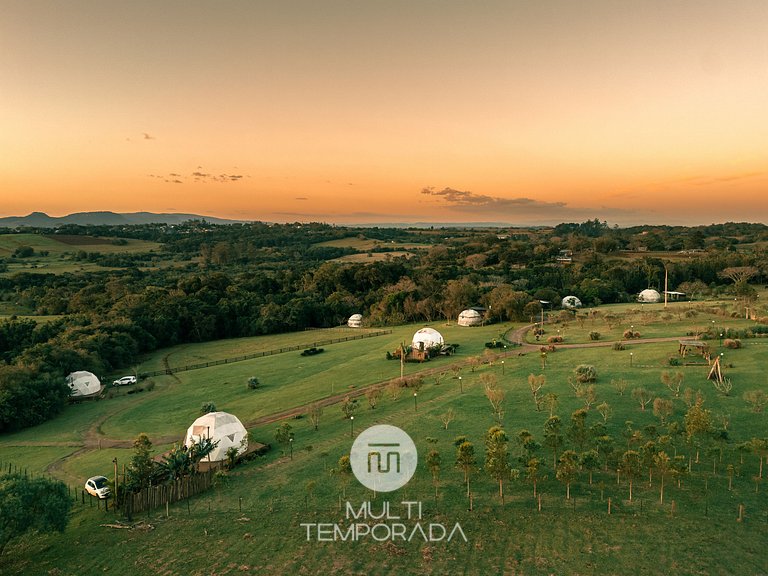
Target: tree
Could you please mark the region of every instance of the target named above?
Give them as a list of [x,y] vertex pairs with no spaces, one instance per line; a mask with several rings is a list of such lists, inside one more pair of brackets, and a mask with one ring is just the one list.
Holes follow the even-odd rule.
[[597,378],[597,372],[596,368],[592,365],[581,364],[575,368],[573,372],[576,382],[582,384],[590,382],[595,382]]
[[628,479],[629,485],[629,501],[631,502],[633,498],[633,481],[639,476],[641,469],[641,459],[639,453],[633,450],[627,450],[621,457],[619,468],[622,474]]
[[142,433],[133,441],[133,447],[134,453],[126,470],[126,480],[125,485],[126,489],[137,492],[148,485],[154,473],[155,465],[151,455],[152,447],[152,443],[147,434]]
[[282,452],[284,456],[286,452],[285,447],[292,441],[294,437],[294,433],[292,431],[292,426],[288,422],[284,422],[275,430],[275,439],[282,447]]
[[525,466],[526,476],[529,481],[533,484],[533,497],[536,498],[537,494],[537,483],[541,476],[541,462],[537,457],[532,457],[527,461]]
[[447,431],[449,423],[455,419],[455,413],[452,407],[447,410],[447,411],[440,415],[440,419],[442,423],[445,430]]
[[499,426],[494,426],[487,431],[485,438],[486,455],[485,468],[487,473],[499,483],[499,493],[502,503],[504,503],[503,486],[504,478],[509,475],[510,469],[508,447],[508,438],[504,430]]
[[667,420],[674,412],[674,405],[672,400],[659,398],[658,397],[653,400],[653,412],[655,416],[659,418],[661,427],[662,426],[666,425]]
[[352,469],[349,455],[340,456],[337,466],[333,471],[334,473],[338,475],[342,488],[342,493],[343,497],[346,497],[346,488],[351,478],[352,473]]
[[308,412],[308,416],[309,420],[315,431],[318,431],[319,422],[322,416],[323,412],[323,406],[318,402],[313,402],[309,407]]
[[539,411],[541,403],[539,394],[546,382],[546,377],[543,373],[539,375],[529,374],[528,379],[529,388],[530,388],[535,402],[537,411]]
[[557,479],[566,485],[566,496],[569,501],[570,499],[570,486],[573,480],[577,479],[578,473],[578,455],[572,450],[566,450],[561,454],[556,471],[556,475]]
[[626,380],[622,378],[618,379],[612,379],[611,384],[616,389],[620,396],[624,396],[623,395],[627,388],[628,384]]
[[674,395],[675,397],[679,397],[680,391],[681,386],[684,379],[684,375],[682,372],[678,371],[673,374],[667,371],[662,371],[660,378],[662,383],[666,385]]
[[595,441],[596,443],[596,448],[602,459],[604,466],[604,470],[608,471],[608,461],[614,450],[614,443],[613,438],[607,435],[596,437]]
[[431,473],[433,483],[435,490],[435,500],[437,503],[438,495],[439,479],[441,467],[441,454],[434,448],[430,450],[427,456],[427,465]]
[[546,422],[544,426],[544,442],[553,452],[553,468],[556,469],[557,465],[557,453],[558,449],[563,442],[563,437],[561,432],[562,428],[562,422],[559,416],[551,416]]
[[577,397],[581,398],[584,403],[586,410],[589,410],[596,401],[596,389],[594,384],[589,384],[589,385],[581,387],[577,393]]
[[568,437],[571,441],[579,450],[583,450],[585,445],[589,439],[589,430],[586,425],[587,410],[583,408],[573,412],[571,416],[571,422],[567,432]]
[[611,407],[607,402],[603,402],[597,406],[596,409],[600,414],[603,418],[604,423],[606,423],[611,414]]
[[485,389],[485,394],[491,405],[494,416],[500,423],[503,418],[503,411],[502,407],[505,397],[504,391],[496,385],[486,384]]
[[366,390],[366,398],[368,402],[370,409],[375,409],[377,406],[381,398],[383,393],[381,387],[375,386]]
[[344,419],[350,419],[350,417],[354,415],[358,407],[358,400],[349,396],[345,396],[342,402],[341,406],[341,410],[344,415]]
[[559,403],[557,394],[550,392],[545,395],[543,402],[547,407],[549,412],[550,419],[554,414],[557,409]]
[[456,467],[464,472],[464,478],[467,488],[467,495],[469,498],[470,492],[470,475],[476,464],[475,452],[474,445],[470,442],[466,440],[457,445],[456,462]]
[[663,450],[658,452],[654,456],[654,463],[658,471],[660,479],[660,504],[663,504],[664,496],[664,482],[666,475],[670,472],[672,465],[670,457]]
[[201,406],[200,410],[200,414],[203,415],[217,411],[216,404],[211,401],[207,401],[209,402],[204,402]]
[[699,450],[701,440],[705,439],[712,430],[711,413],[709,410],[703,408],[703,398],[701,398],[689,409],[684,418],[686,435],[689,443],[693,443],[696,447],[696,462],[699,463]]
[[63,532],[67,525],[72,503],[66,485],[59,481],[42,477],[32,478],[18,474],[0,475],[0,556],[10,541],[32,530],[44,533],[56,531]]
[[650,402],[652,398],[648,390],[643,387],[637,387],[632,390],[632,398],[636,400],[639,404],[642,411],[645,411],[646,405]]
[[600,464],[600,456],[597,450],[593,449],[582,453],[579,457],[579,463],[582,468],[588,471],[589,477],[589,484],[593,484],[593,471],[599,468]]

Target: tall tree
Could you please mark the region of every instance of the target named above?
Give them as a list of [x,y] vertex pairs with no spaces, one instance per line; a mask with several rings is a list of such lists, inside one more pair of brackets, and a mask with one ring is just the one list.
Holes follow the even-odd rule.
[[465,440],[457,445],[456,462],[456,467],[464,473],[464,479],[467,489],[467,496],[470,497],[470,480],[471,472],[475,469],[476,463],[475,451],[474,446],[471,442]]
[[572,450],[566,450],[561,454],[556,471],[556,478],[566,485],[566,496],[569,501],[570,499],[570,487],[572,482],[577,478],[578,474],[579,461],[576,453]]
[[553,451],[553,469],[557,469],[557,454],[559,447],[563,444],[562,427],[562,422],[559,416],[556,415],[549,418],[544,425],[544,443]]
[[504,478],[508,476],[510,470],[508,446],[508,438],[504,430],[499,426],[494,426],[488,430],[485,436],[485,443],[486,453],[485,468],[487,473],[498,482],[499,488],[499,493],[502,503],[504,503],[503,484]]
[[627,450],[621,457],[619,469],[629,483],[629,501],[631,502],[633,498],[633,482],[640,474],[642,465],[640,455],[637,451],[631,450]]

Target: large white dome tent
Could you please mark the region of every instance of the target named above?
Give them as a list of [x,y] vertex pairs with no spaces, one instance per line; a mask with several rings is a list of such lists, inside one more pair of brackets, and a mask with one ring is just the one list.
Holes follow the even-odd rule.
[[643,303],[657,303],[661,301],[661,296],[659,292],[654,289],[646,289],[641,291],[637,298],[637,301]]
[[73,397],[79,397],[90,396],[99,393],[101,389],[101,384],[98,378],[93,373],[86,371],[76,371],[69,374],[66,379],[67,384],[70,389],[70,395]]
[[458,319],[458,326],[476,326],[482,324],[482,317],[480,313],[476,310],[472,309],[466,309],[459,314]]
[[443,336],[436,330],[432,328],[426,327],[417,331],[414,335],[412,341],[412,348],[420,350],[424,350],[437,347],[442,347],[444,343]]
[[562,308],[570,309],[580,307],[582,306],[582,302],[578,297],[570,295],[563,298],[561,304]]
[[184,444],[188,448],[207,437],[217,444],[210,456],[210,461],[215,462],[222,461],[227,458],[227,450],[232,447],[236,447],[239,455],[247,452],[247,431],[238,418],[231,414],[224,412],[211,412],[196,419],[188,429]]
[[350,316],[347,323],[348,327],[355,328],[360,328],[362,325],[362,315],[358,313],[359,314],[354,314]]

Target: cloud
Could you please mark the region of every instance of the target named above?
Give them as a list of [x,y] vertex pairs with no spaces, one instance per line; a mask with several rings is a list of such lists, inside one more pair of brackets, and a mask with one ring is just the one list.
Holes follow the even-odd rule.
[[156,139],[155,137],[145,132],[141,134],[143,134],[143,139],[148,140],[152,140]]
[[198,183],[224,183],[237,182],[245,178],[251,178],[247,175],[222,173],[217,175],[212,173],[202,171],[202,167],[198,165],[197,170],[191,172],[187,175],[175,172],[171,172],[166,176],[162,176],[149,173],[148,177],[164,179],[165,182],[182,184],[191,181]]
[[296,197],[293,199],[300,201],[305,201],[309,199],[306,197]]
[[469,191],[464,191],[447,187],[441,190],[429,187],[421,189],[421,194],[431,198],[435,204],[467,219],[504,221],[519,225],[548,225],[571,221],[577,221],[595,218],[621,224],[630,223],[653,216],[653,211],[600,206],[574,207],[563,201],[549,202],[526,197],[517,197],[509,198],[479,194]]

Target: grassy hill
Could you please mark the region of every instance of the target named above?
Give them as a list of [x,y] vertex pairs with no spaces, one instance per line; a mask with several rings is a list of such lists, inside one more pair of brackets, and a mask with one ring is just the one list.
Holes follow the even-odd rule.
[[[316,431],[305,416],[286,419],[295,435],[292,454],[274,442],[274,413],[386,383],[399,376],[400,362],[385,359],[385,353],[409,338],[418,326],[396,327],[391,334],[325,346],[325,353],[307,358],[293,352],[153,378],[154,389],[131,395],[123,388],[106,400],[69,406],[61,417],[40,426],[0,438],[0,467],[10,462],[36,473],[44,471],[67,481],[78,494],[85,477],[98,473],[111,475],[113,457],[122,465],[130,456],[129,441],[140,432],[149,433],[159,453],[180,438],[206,400],[248,422],[253,439],[274,444],[268,455],[219,476],[214,489],[191,500],[134,519],[133,529],[113,528],[118,518],[87,500],[76,504],[69,529],[62,535],[23,538],[8,554],[0,572],[34,574],[313,574],[331,571],[340,574],[625,574],[629,569],[638,574],[754,574],[768,571],[763,547],[768,533],[768,495],[758,476],[759,456],[736,449],[746,439],[768,436],[765,412],[757,412],[741,397],[746,390],[765,389],[764,363],[768,339],[744,338],[741,350],[724,349],[717,337],[709,342],[734,386],[728,397],[715,391],[702,358],[690,357],[690,365],[671,367],[668,359],[677,355],[677,338],[711,329],[745,329],[756,323],[732,317],[718,307],[675,303],[665,312],[661,306],[602,307],[593,320],[548,325],[545,337],[561,334],[565,342],[547,355],[545,367],[531,332],[528,347],[501,349],[498,357],[484,355],[484,343],[518,327],[511,325],[465,328],[434,323],[448,342],[460,344],[457,356],[406,366],[406,374],[424,371],[424,383],[414,398],[412,389],[385,388],[379,406],[370,410],[363,395],[353,422],[343,419],[338,404],[326,406]],[[553,471],[553,451],[544,445],[538,454],[544,466],[535,499],[514,439],[520,429],[528,429],[541,444],[549,409],[537,410],[527,380],[529,374],[545,374],[544,391],[557,395],[556,412],[563,420],[563,448],[579,449],[566,434],[572,413],[585,404],[568,383],[575,365],[592,364],[597,369],[596,400],[586,419],[589,426],[604,420],[594,406],[604,402],[611,407],[605,425],[618,450],[637,449],[652,436],[648,426],[662,427],[650,404],[643,411],[631,391],[642,386],[653,396],[673,400],[673,420],[682,423],[687,409],[684,388],[703,394],[715,428],[727,427],[727,440],[704,440],[695,463],[695,445],[676,435],[663,449],[690,458],[691,473],[665,476],[665,501],[661,505],[659,471],[650,477],[647,468],[635,481],[633,499],[629,502],[627,481],[612,468],[595,470],[592,484],[583,470],[572,484],[570,501]],[[401,491],[377,495],[332,470],[360,431],[378,422],[397,425],[412,435],[421,460],[414,478]],[[301,524],[318,523],[350,525],[343,503],[369,501],[380,511],[383,500],[402,512],[401,501],[422,501],[424,523],[460,524],[469,541],[402,541],[318,542]],[[147,358],[138,372],[308,343],[334,332],[311,332],[174,347]],[[505,503],[499,499],[498,484],[484,470],[484,433],[498,422],[507,430],[513,472],[505,481]],[[475,446],[478,468],[470,474],[473,498],[470,512],[463,473],[455,468],[454,437],[464,434]],[[495,380],[504,392],[503,417],[498,421],[485,394],[485,385]],[[659,379],[663,370],[681,371],[685,377],[678,397]],[[424,459],[433,447],[442,458],[437,490]],[[640,340],[624,342],[625,350],[612,349],[630,325],[642,334]],[[245,387],[248,376],[257,376],[264,386],[254,391]],[[445,428],[441,418],[450,409],[456,417]],[[622,378],[628,383],[623,395],[614,384]],[[737,523],[739,505],[745,506],[745,519]],[[628,430],[646,434],[641,443]]]

